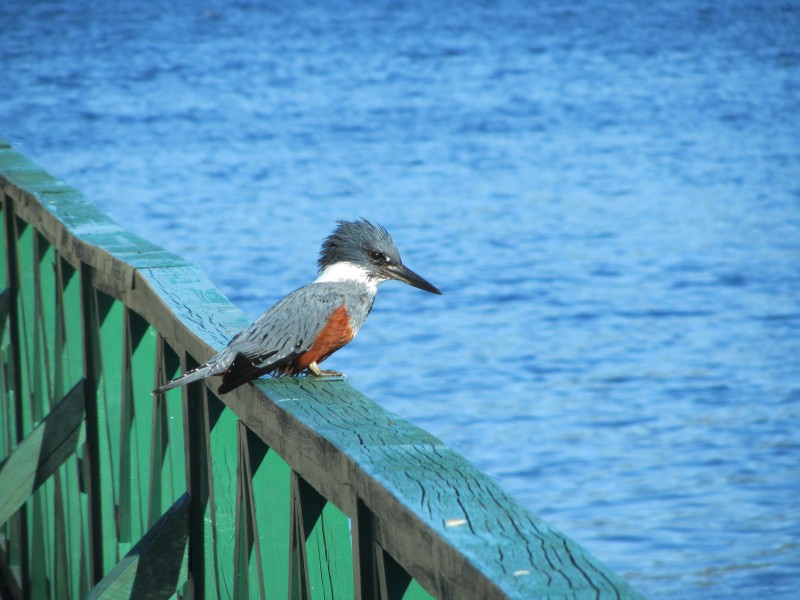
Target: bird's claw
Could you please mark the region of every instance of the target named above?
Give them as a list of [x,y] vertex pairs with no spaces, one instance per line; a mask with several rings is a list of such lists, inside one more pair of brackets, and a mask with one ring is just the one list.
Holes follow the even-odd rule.
[[312,374],[316,377],[321,378],[339,378],[347,381],[347,376],[345,373],[333,370],[321,370],[318,374],[316,373]]
[[308,367],[309,373],[314,376],[320,378],[338,378],[346,380],[347,378],[346,374],[333,370],[321,370],[316,363],[311,363]]

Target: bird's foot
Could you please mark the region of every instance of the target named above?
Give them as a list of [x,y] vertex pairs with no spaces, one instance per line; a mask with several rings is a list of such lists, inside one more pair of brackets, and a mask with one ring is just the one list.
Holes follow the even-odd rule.
[[319,374],[313,374],[317,377],[326,378],[338,378],[346,380],[348,376],[344,373],[339,371],[333,370],[320,370]]
[[333,370],[321,370],[315,362],[308,365],[308,371],[316,377],[325,378],[336,378],[347,379],[346,374]]

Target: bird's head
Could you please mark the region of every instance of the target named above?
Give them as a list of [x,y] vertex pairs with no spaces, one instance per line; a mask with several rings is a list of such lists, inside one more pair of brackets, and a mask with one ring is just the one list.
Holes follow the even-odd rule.
[[403,265],[399,252],[391,236],[386,229],[363,219],[352,221],[339,221],[336,229],[323,243],[318,262],[320,277],[318,281],[362,280],[371,285],[376,285],[390,279],[394,279],[435,294],[442,294],[439,289]]

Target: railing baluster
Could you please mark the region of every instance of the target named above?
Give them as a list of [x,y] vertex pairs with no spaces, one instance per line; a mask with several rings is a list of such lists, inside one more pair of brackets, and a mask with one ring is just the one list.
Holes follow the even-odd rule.
[[[157,438],[161,447],[157,449],[154,444],[151,472],[160,479],[161,495],[160,506],[166,507],[186,489],[183,418],[182,390],[175,389],[153,398],[154,406],[154,422],[158,421],[160,429],[154,436],[154,442]],[[157,375],[152,383],[151,388],[177,375],[180,365],[179,357],[159,335],[156,340],[156,371],[163,375]],[[158,516],[155,510],[150,510],[151,521]]]
[[[268,447],[258,436],[248,429],[251,468],[253,472],[251,484],[253,506],[256,517],[258,535],[257,546],[260,552],[260,564],[265,586],[269,592],[266,597],[287,598],[289,594],[290,534],[292,505],[291,500],[291,469],[273,449]],[[263,458],[256,460],[264,452]]]
[[352,542],[355,595],[356,600],[375,598],[378,593],[376,571],[376,545],[374,541],[373,522],[374,516],[362,500],[358,499],[354,516],[352,520]]
[[[20,284],[18,253],[19,249],[18,223],[10,198],[3,194],[4,227],[6,242],[7,274],[10,293],[9,316],[10,373],[7,400],[13,422],[9,418],[9,453],[25,436],[30,429],[30,418],[26,418],[27,408],[25,381],[22,365],[22,339],[19,296]],[[20,586],[24,586],[30,579],[30,546],[28,520],[28,507],[23,505],[9,524],[7,529],[9,542],[8,557],[8,566],[18,571]]]
[[[185,446],[186,484],[187,490],[192,500],[190,514],[189,559],[189,588],[191,598],[197,599],[214,597],[206,589],[206,580],[214,574],[206,572],[205,552],[207,542],[211,541],[207,534],[208,529],[205,517],[209,502],[209,491],[208,448],[206,431],[207,409],[207,389],[197,382],[185,387],[183,393],[183,418]],[[197,365],[187,359],[182,366],[187,370]]]
[[96,296],[92,283],[91,267],[82,263],[79,273],[80,278],[81,312],[83,347],[83,366],[87,382],[85,403],[86,417],[86,440],[83,455],[83,483],[88,503],[89,550],[90,587],[101,580],[106,571],[105,564],[104,531],[108,526],[103,523],[102,505],[106,497],[101,491],[100,418],[98,407],[99,395],[98,391],[102,368],[100,358],[100,339],[97,318]]
[[256,504],[253,492],[253,476],[267,452],[266,446],[248,431],[240,421],[237,425],[238,451],[238,466],[236,482],[237,507],[236,508],[235,577],[234,598],[246,598],[265,597],[266,593],[263,575],[258,523],[256,516]]
[[[69,591],[61,597],[79,597],[89,589],[88,508],[86,495],[81,493],[81,456],[84,448],[78,447],[75,455],[66,461],[60,472],[60,480],[63,487],[63,507],[65,531],[61,537],[68,562],[66,576],[70,579]],[[56,386],[57,394],[73,382],[83,379],[83,338],[81,318],[80,282],[76,271],[59,254],[56,260],[57,309],[56,314],[56,356],[58,377]]]
[[[306,522],[312,520],[310,507],[304,512],[303,507],[303,494],[301,490],[301,480],[296,473],[292,473],[291,482],[291,525],[290,540],[289,597],[298,600],[307,600],[310,596],[310,588],[307,547],[306,542],[308,536]],[[310,495],[306,492],[306,498]]]

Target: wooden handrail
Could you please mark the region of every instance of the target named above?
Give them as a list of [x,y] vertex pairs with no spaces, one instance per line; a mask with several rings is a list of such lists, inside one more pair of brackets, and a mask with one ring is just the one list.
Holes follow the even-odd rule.
[[6,587],[32,596],[79,597],[103,580],[103,589],[122,589],[114,582],[135,580],[138,594],[146,578],[136,576],[130,554],[175,531],[188,538],[183,555],[152,594],[167,594],[163,581],[188,597],[275,597],[438,598],[638,597],[634,591],[573,541],[548,526],[507,495],[501,487],[436,438],[380,407],[343,381],[297,377],[259,380],[220,398],[201,382],[151,398],[152,387],[208,358],[249,321],[192,264],[136,236],[109,219],[77,190],[50,176],[0,140],[4,259],[0,274],[8,306],[2,351],[9,366],[0,376],[1,408],[0,458],[10,455],[72,385],[85,379],[85,441],[0,529],[7,538],[0,573],[17,572],[19,580]]

